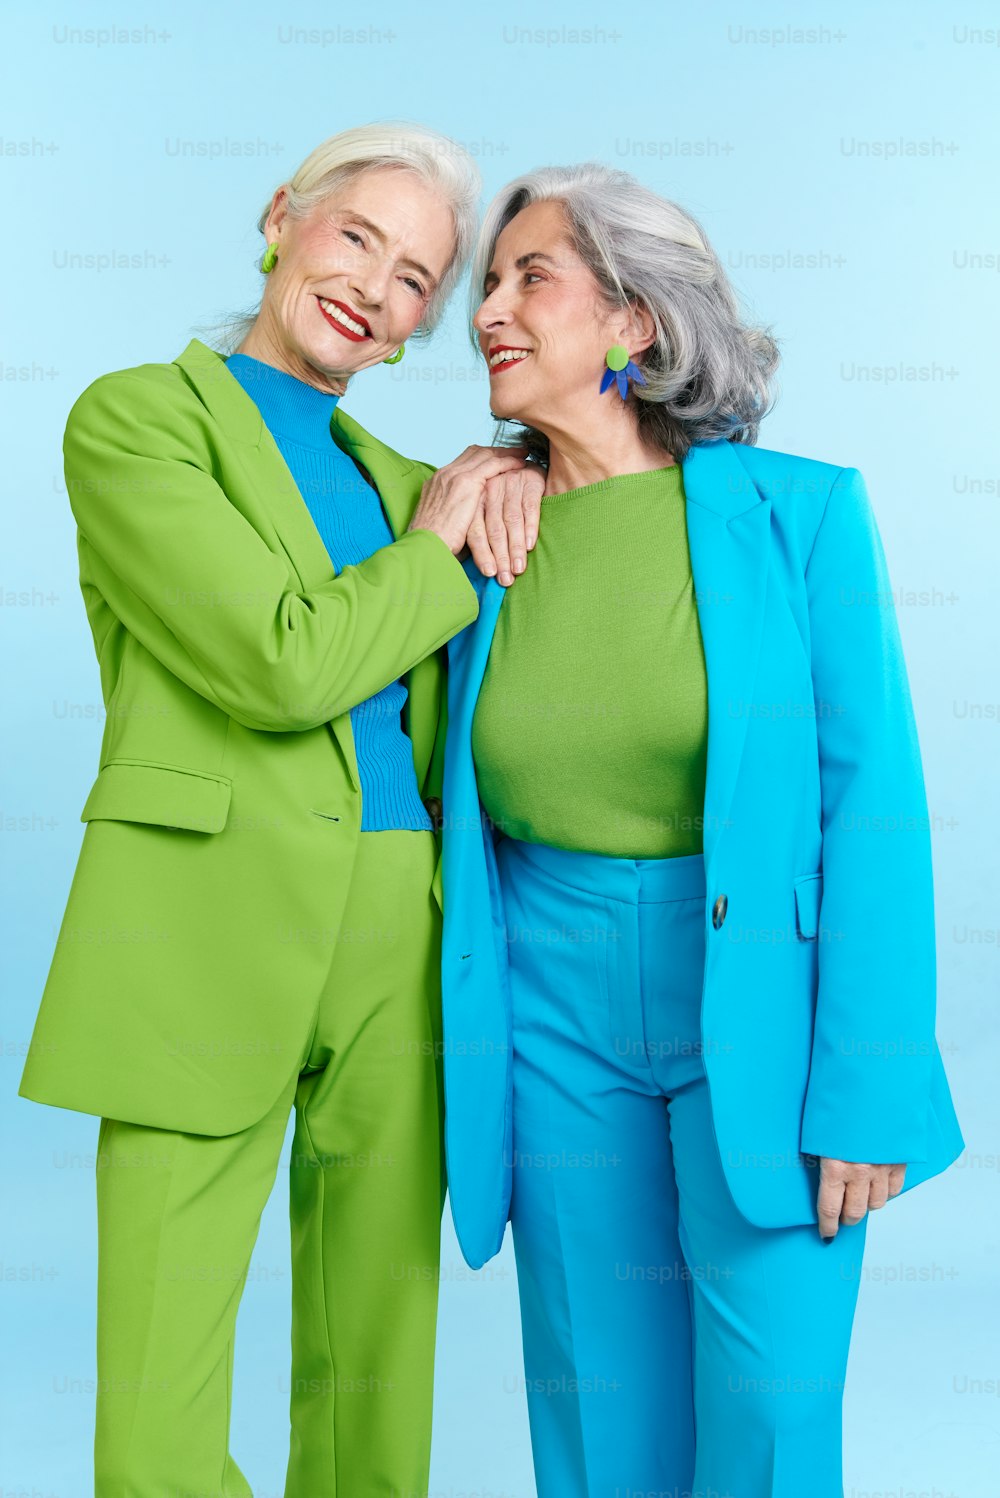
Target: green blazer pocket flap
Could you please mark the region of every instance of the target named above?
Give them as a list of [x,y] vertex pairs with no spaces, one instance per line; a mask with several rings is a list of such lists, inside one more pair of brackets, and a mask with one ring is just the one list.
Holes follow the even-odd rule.
[[217,832],[225,828],[233,786],[230,778],[153,762],[120,759],[110,761],[100,771],[81,812],[80,821],[104,819],[132,821],[203,832]]
[[818,934],[823,885],[823,873],[816,873],[797,877],[794,882],[794,891],[798,934],[804,939],[815,939]]

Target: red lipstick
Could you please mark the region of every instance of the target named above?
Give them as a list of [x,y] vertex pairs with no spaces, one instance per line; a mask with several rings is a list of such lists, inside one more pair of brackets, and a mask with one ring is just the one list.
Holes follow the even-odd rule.
[[[360,342],[372,336],[371,327],[367,320],[347,304],[336,298],[321,298],[317,297],[317,302],[320,312],[328,323],[350,341]],[[356,333],[331,315],[322,305],[322,301],[326,301],[331,305],[336,307],[361,326],[367,331],[361,334]]]

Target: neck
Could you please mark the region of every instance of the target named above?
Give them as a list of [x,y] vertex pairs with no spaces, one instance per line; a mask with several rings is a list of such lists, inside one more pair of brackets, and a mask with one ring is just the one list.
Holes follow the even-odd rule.
[[257,321],[235,352],[245,354],[282,371],[328,394],[343,396],[346,392],[350,375],[320,370],[309,364],[294,350],[290,349],[261,316]]
[[673,465],[674,459],[667,451],[642,440],[634,414],[619,401],[619,409],[602,412],[597,420],[588,425],[578,422],[566,425],[553,423],[537,427],[549,439],[549,459],[545,495],[557,494],[623,474],[643,472]]

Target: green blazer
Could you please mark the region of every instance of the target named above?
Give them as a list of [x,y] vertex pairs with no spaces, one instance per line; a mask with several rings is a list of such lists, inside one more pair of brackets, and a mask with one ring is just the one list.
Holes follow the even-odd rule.
[[[217,1135],[244,1129],[268,1112],[306,1046],[345,903],[359,832],[361,795],[349,709],[403,675],[409,690],[404,715],[421,793],[434,815],[440,810],[445,723],[443,644],[478,615],[478,596],[462,564],[435,532],[406,530],[431,467],[405,459],[372,437],[337,406],[332,435],[375,483],[397,541],[337,575],[306,505],[256,407],[217,353],[195,338],[176,360],[106,374],[89,386],[71,409],[64,442],[66,489],[77,524],[81,585],[96,649],[107,716],[97,776],[81,813],[86,829],[18,1092],[37,1101],[154,1126]],[[440,840],[435,892],[441,903]]]

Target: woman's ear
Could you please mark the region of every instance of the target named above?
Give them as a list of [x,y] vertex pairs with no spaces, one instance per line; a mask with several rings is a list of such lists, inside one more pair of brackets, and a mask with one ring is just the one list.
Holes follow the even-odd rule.
[[633,356],[649,348],[656,341],[656,328],[653,318],[645,306],[637,301],[630,304],[629,314],[622,329],[623,335],[621,340]]
[[269,244],[278,238],[281,225],[287,213],[287,185],[283,185],[276,190],[272,202],[270,211],[264,225],[264,231],[265,242]]

